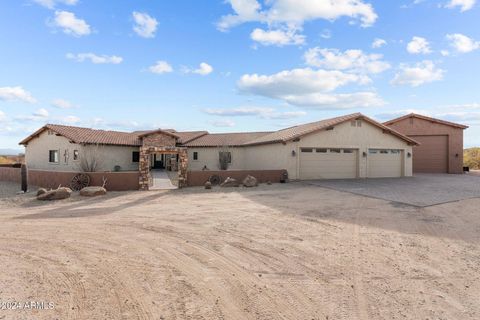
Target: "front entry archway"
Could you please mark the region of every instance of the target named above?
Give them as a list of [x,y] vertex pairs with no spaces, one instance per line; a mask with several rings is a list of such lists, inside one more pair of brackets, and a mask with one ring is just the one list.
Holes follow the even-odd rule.
[[150,189],[152,182],[150,171],[150,155],[155,153],[162,154],[179,154],[178,165],[178,187],[181,188],[187,186],[187,179],[188,157],[187,149],[180,147],[167,147],[141,146],[140,149],[139,169],[140,173],[139,184],[139,189],[145,191]]

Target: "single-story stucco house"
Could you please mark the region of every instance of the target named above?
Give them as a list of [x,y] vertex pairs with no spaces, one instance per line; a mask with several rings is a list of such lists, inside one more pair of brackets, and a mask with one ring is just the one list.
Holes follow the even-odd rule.
[[185,169],[189,171],[220,170],[220,155],[227,159],[229,170],[286,170],[290,179],[325,179],[412,176],[412,147],[418,145],[416,140],[405,135],[360,113],[347,115],[296,126],[272,132],[220,133],[209,133],[205,131],[179,132],[172,130],[162,130],[127,132],[110,131],[50,124],[44,126],[19,143],[25,146],[26,163],[30,169],[54,171],[83,171],[87,157],[94,162],[96,171],[126,171],[139,170],[147,176],[151,168]]

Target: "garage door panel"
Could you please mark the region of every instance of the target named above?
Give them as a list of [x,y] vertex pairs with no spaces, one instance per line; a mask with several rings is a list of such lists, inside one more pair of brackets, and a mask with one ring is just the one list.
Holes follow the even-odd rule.
[[434,135],[432,136],[410,136],[422,145],[416,146],[413,149],[413,172],[436,173],[448,173],[448,136],[444,135]]
[[367,176],[370,178],[398,177],[401,177],[403,174],[402,166],[403,168],[403,153],[399,151],[386,150],[387,153],[380,153],[380,151],[375,149],[371,150],[376,150],[376,154],[369,150],[367,165],[368,167],[368,171]]
[[312,151],[314,152],[300,152],[300,179],[308,180],[309,179],[338,179],[357,178],[357,152],[348,153],[318,152]]

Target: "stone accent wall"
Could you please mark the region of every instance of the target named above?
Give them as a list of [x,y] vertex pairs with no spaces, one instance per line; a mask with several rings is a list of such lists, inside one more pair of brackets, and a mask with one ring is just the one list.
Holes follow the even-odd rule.
[[175,146],[176,144],[176,138],[170,135],[164,133],[158,132],[160,133],[154,133],[143,137],[143,146],[147,147],[148,146],[158,147],[165,146]]
[[143,146],[140,148],[139,171],[140,171],[139,182],[139,190],[148,190],[152,183],[150,172],[150,154],[154,153],[173,154],[179,154],[179,163],[178,174],[179,188],[187,186],[187,179],[188,159],[187,148],[174,147],[162,146],[164,147],[147,146]]

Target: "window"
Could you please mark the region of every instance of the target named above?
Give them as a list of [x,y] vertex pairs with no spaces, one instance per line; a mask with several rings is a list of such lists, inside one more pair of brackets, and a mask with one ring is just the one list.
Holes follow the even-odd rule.
[[73,159],[74,161],[78,161],[79,159],[79,152],[78,150],[74,150],[73,153]]
[[132,162],[136,163],[139,162],[139,158],[140,154],[138,151],[134,151],[133,153],[132,151]]
[[49,162],[52,163],[59,163],[59,151],[57,150],[49,150]]
[[193,152],[193,160],[198,160],[198,152]]
[[313,152],[313,148],[301,148],[301,152],[306,153],[311,153]]
[[393,149],[389,151],[393,154],[399,154],[400,152],[400,150],[394,149]]
[[389,153],[388,150],[380,150],[380,154],[388,154]]
[[352,120],[351,122],[351,126],[354,127],[361,127],[362,125],[362,121],[360,120]]
[[378,150],[376,149],[369,149],[369,153],[372,154],[377,154],[378,152]]
[[341,153],[341,149],[330,149],[330,153]]
[[232,159],[231,154],[231,152],[228,152],[223,151],[219,152],[219,159],[220,163],[224,163],[223,162],[227,163],[231,163]]
[[327,149],[323,148],[318,149],[317,147],[316,152],[319,153],[327,153]]
[[343,153],[350,153],[348,154],[353,153],[353,149],[343,149]]

